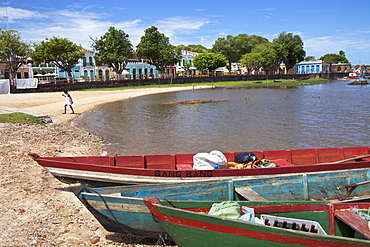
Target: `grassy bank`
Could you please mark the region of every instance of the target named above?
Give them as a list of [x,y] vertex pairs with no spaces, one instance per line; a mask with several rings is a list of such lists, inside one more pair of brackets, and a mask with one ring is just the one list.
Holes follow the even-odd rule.
[[132,89],[147,88],[170,87],[183,87],[197,85],[201,85],[219,87],[285,87],[300,86],[320,84],[327,83],[328,81],[327,79],[317,78],[310,78],[305,80],[292,80],[288,79],[274,80],[248,81],[237,81],[215,82],[208,82],[193,84],[194,83],[174,84],[158,84],[138,86],[131,86],[112,88],[106,88],[84,89],[80,91],[91,91],[114,90]]
[[289,87],[296,86],[311,85],[327,83],[329,81],[328,80],[320,78],[309,78],[311,79],[301,80],[292,80],[288,79],[274,80],[249,81],[245,81],[225,82],[219,82],[211,84],[217,87]]
[[44,123],[40,121],[40,119],[34,116],[22,113],[17,112],[17,113],[0,114],[0,123],[18,123],[31,125],[35,124],[39,124],[44,125]]

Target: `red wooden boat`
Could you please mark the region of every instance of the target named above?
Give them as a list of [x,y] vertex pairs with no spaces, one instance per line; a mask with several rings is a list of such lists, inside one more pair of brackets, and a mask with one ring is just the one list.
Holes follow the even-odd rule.
[[[363,146],[361,147],[349,147],[306,149],[251,151],[260,159],[267,159],[274,163],[277,167],[266,168],[232,169],[225,168],[221,169],[201,170],[195,170],[193,167],[193,156],[196,154],[169,154],[147,155],[121,156],[92,156],[70,157],[41,157],[33,152],[29,154],[38,164],[44,167],[57,178],[65,182],[80,182],[98,186],[102,183],[102,185],[154,183],[168,183],[202,181],[212,180],[245,178],[246,176],[271,175],[293,173],[304,173],[324,171],[340,170],[362,168],[370,168],[370,146]],[[235,155],[242,152],[225,152],[224,154],[228,161],[234,161]]]

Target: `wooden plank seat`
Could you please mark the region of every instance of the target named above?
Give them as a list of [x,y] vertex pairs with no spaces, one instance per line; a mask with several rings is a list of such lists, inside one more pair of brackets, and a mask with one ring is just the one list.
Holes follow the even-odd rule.
[[370,154],[368,155],[354,155],[353,158],[357,158],[354,160],[356,160],[363,161],[361,160],[365,161],[369,161],[370,159]]
[[355,231],[360,234],[366,239],[370,239],[370,231],[368,226],[368,222],[352,211],[347,210],[345,211],[337,211],[335,212],[335,216],[350,227]]
[[255,191],[249,187],[247,186],[243,187],[237,187],[236,186],[235,191],[244,198],[249,201],[268,201],[267,199],[263,197]]

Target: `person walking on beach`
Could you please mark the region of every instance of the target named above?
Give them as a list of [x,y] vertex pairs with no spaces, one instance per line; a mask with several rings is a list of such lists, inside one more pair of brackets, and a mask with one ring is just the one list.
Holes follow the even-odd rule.
[[72,111],[72,114],[74,114],[74,110],[72,106],[73,102],[71,95],[69,94],[67,90],[66,89],[62,95],[63,96],[66,98],[64,109],[64,113],[62,114],[66,114],[67,108],[67,106],[71,106],[70,107]]

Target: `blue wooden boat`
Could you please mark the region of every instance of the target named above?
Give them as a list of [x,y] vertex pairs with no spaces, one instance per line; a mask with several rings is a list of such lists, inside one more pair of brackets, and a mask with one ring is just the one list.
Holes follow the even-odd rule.
[[121,232],[139,236],[154,236],[164,231],[160,224],[153,221],[152,216],[148,209],[144,204],[143,197],[155,196],[161,199],[178,200],[219,201],[226,201],[230,200],[241,201],[336,201],[360,200],[366,201],[370,195],[370,169],[355,169],[353,170],[323,172],[303,174],[293,174],[270,177],[266,176],[256,178],[202,182],[146,185],[139,185],[99,188],[90,189],[82,186],[73,187],[74,193],[108,231]]

